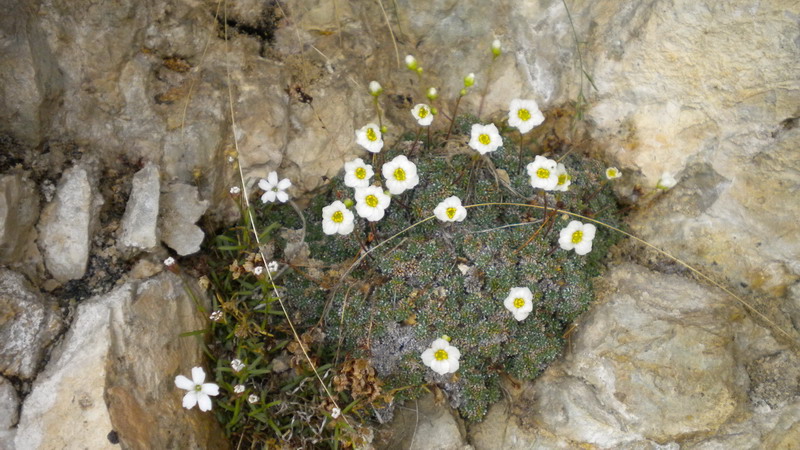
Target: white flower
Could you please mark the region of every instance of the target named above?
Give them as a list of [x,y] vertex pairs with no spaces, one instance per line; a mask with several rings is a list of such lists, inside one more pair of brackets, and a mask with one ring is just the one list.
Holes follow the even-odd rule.
[[463,221],[466,217],[467,213],[466,209],[462,206],[461,200],[456,196],[451,196],[439,203],[434,210],[434,216],[441,221],[448,222]]
[[173,257],[169,257],[164,260],[164,265],[168,267],[173,266],[176,262],[174,258]]
[[342,202],[338,200],[322,209],[322,216],[323,220],[322,224],[323,232],[327,235],[339,234],[344,235],[350,234],[354,228],[354,215]]
[[268,269],[270,273],[274,273],[278,271],[279,266],[277,261],[270,261],[272,262],[268,263],[267,268]]
[[659,189],[666,190],[670,189],[676,185],[677,183],[676,179],[668,172],[663,172],[658,182],[656,187]]
[[450,345],[448,341],[440,337],[434,341],[429,348],[424,351],[421,356],[424,364],[429,367],[435,372],[441,375],[448,373],[452,373],[457,371],[459,367],[460,350]]
[[376,81],[371,81],[369,84],[369,91],[371,95],[376,97],[380,95],[381,94],[383,90],[381,84]]
[[426,104],[417,104],[411,111],[412,115],[417,121],[420,126],[429,126],[432,122],[434,117],[429,106]]
[[528,287],[515,287],[510,290],[509,296],[504,301],[504,305],[513,315],[517,321],[521,321],[528,317],[533,309],[533,305],[532,301],[533,297],[532,293]]
[[233,392],[237,394],[244,392],[245,388],[245,386],[241,384],[238,384],[234,386]]
[[402,194],[406,190],[414,188],[419,182],[416,166],[413,162],[409,161],[405,155],[400,155],[383,165],[382,169],[382,173],[385,180],[385,184],[391,194],[396,195]]
[[248,402],[252,404],[254,404],[258,402],[259,401],[259,397],[257,395],[253,394],[252,394],[248,396]]
[[562,191],[566,192],[571,183],[571,178],[567,172],[565,167],[562,163],[557,163],[556,171],[557,183],[556,187],[552,190],[557,191]]
[[590,252],[592,248],[592,242],[595,236],[596,228],[593,224],[585,224],[573,219],[567,227],[561,230],[559,238],[559,244],[562,249],[567,250],[574,250],[579,255],[584,255]]
[[233,163],[235,160],[233,156],[228,156],[227,160],[229,163]]
[[464,86],[466,87],[470,87],[474,85],[475,81],[475,74],[473,73],[469,73],[464,79]]
[[209,317],[210,320],[215,322],[219,322],[222,318],[223,316],[223,312],[219,310],[212,312]]
[[182,375],[177,375],[174,381],[177,387],[188,391],[183,398],[183,408],[190,409],[197,405],[201,411],[210,411],[212,408],[212,403],[209,396],[216,396],[219,392],[219,386],[214,383],[204,383],[206,374],[201,367],[195,367],[191,369],[192,376],[191,380]]
[[371,221],[378,221],[383,218],[386,209],[391,204],[391,198],[387,195],[378,186],[370,186],[365,188],[358,188],[355,190],[356,210],[359,216]]
[[341,410],[337,407],[335,407],[332,409],[331,416],[333,419],[337,419],[341,414]]
[[405,58],[405,62],[406,66],[409,70],[414,70],[415,72],[418,68],[418,63],[416,59],[411,55],[407,55]]
[[621,172],[615,167],[610,167],[606,169],[605,174],[607,179],[610,180],[616,179],[621,177]]
[[348,187],[355,188],[362,187],[366,187],[370,185],[370,181],[374,173],[372,166],[365,163],[361,158],[357,158],[352,161],[345,163],[344,168],[345,169],[344,184]]
[[501,44],[500,40],[496,39],[492,42],[492,46],[491,49],[492,53],[495,57],[499,56],[502,52]]
[[497,150],[502,144],[502,140],[496,127],[494,124],[485,125],[479,124],[473,124],[471,130],[471,137],[469,142],[469,146],[477,151],[481,154],[485,154]]
[[233,371],[237,373],[244,369],[246,366],[241,360],[237,359],[233,359],[230,364]]
[[546,190],[554,190],[558,184],[558,170],[556,161],[550,159],[537,154],[533,163],[529,163],[526,167],[531,180],[531,186],[535,188],[540,188]]
[[514,99],[510,102],[508,125],[518,129],[520,133],[524,134],[528,132],[533,128],[541,124],[545,119],[538,107],[537,102],[533,100]]
[[241,190],[240,187],[236,186],[234,186],[230,188],[230,194],[235,195],[236,195],[240,194]]
[[258,182],[258,186],[265,192],[261,198],[262,203],[275,202],[277,200],[284,203],[289,199],[288,194],[284,191],[293,185],[288,178],[283,179],[279,181],[277,173],[273,171],[268,174],[267,179],[262,179]]
[[260,276],[263,272],[264,269],[263,266],[258,266],[253,269],[253,273],[257,276]]
[[382,134],[377,124],[370,123],[356,131],[356,143],[360,145],[372,153],[376,153],[380,152],[384,144],[382,138]]

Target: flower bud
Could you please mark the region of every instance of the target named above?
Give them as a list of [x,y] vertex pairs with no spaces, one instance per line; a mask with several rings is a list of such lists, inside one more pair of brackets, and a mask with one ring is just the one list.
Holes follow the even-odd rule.
[[432,101],[437,99],[438,97],[438,92],[436,88],[434,87],[430,87],[427,91],[426,96],[428,99]]
[[371,81],[369,84],[369,91],[372,96],[376,97],[380,95],[383,91],[382,86],[376,81]]
[[501,46],[501,42],[497,39],[495,39],[492,44],[491,50],[493,55],[495,58],[501,55],[502,51]]
[[451,337],[447,335],[442,335],[441,338],[448,342],[451,342]]
[[409,70],[417,70],[418,66],[417,60],[411,55],[407,55],[405,58],[405,62],[406,66]]
[[432,107],[430,108],[431,114],[436,115],[438,114],[438,110],[434,107]]
[[464,96],[468,93],[467,92],[466,88],[462,88],[459,93],[460,96]]
[[387,126],[384,125],[380,127],[380,130],[383,135],[384,134],[388,132],[388,130]]
[[464,86],[468,88],[469,87],[473,86],[475,82],[475,77],[474,73],[471,73],[465,77],[464,80]]
[[343,203],[347,208],[349,208],[353,207],[354,203],[354,202],[352,199],[348,198],[344,200]]

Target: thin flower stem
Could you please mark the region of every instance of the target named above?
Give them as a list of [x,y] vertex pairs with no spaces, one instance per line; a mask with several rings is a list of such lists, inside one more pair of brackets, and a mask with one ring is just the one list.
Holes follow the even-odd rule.
[[483,88],[479,105],[477,116],[481,118],[485,100],[488,91],[489,83],[490,83],[494,66],[494,63],[497,58],[493,56],[492,60],[488,69],[486,81]]
[[415,138],[410,153],[412,156],[415,152],[420,136],[422,132],[422,127],[420,126],[419,125],[418,130]]
[[449,141],[457,114],[458,108],[461,100],[463,96],[459,95],[454,108],[451,119],[451,123],[449,127],[447,135],[444,141],[444,146]]
[[428,126],[427,129],[427,144],[426,149],[430,150],[431,146],[431,126]]
[[373,98],[373,102],[375,110],[379,120],[379,128],[383,133],[382,115],[380,107],[378,103],[378,96],[374,96]]
[[517,173],[521,172],[522,161],[523,155],[523,135],[520,131],[519,134],[519,147],[518,162]]

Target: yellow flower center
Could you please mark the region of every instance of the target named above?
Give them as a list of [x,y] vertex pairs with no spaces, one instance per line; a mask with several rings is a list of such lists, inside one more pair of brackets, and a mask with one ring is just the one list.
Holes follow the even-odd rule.
[[378,203],[379,203],[378,198],[374,195],[367,195],[365,199],[366,204],[371,207],[377,207]]
[[544,179],[546,179],[550,177],[550,171],[547,169],[543,168],[539,168],[536,172],[537,177]]
[[344,216],[342,212],[340,211],[335,211],[332,216],[332,220],[337,223],[339,223],[343,222],[344,218]]
[[366,136],[369,141],[376,141],[378,138],[377,134],[373,128],[368,128],[366,132]]
[[398,168],[394,170],[393,174],[394,178],[398,181],[402,181],[406,180],[406,175],[405,171],[401,168]]
[[194,390],[198,392],[201,392],[202,390],[202,385],[195,385]]
[[457,211],[457,209],[453,207],[447,208],[446,213],[446,214],[449,219],[453,219]]
[[564,185],[568,178],[568,175],[566,174],[560,174],[558,177],[558,185]]
[[581,242],[583,237],[583,232],[579,230],[573,233],[572,236],[571,240],[573,244],[577,244]]
[[480,134],[478,140],[479,142],[484,145],[489,145],[491,141],[491,139],[489,135],[487,134]]
[[608,169],[607,171],[607,175],[612,178],[616,176],[617,175],[617,171],[614,169]]
[[520,309],[518,308],[522,308],[525,304],[525,300],[522,298],[516,298],[513,303],[514,307]]
[[523,121],[528,121],[531,117],[531,116],[530,112],[526,109],[520,108],[522,109],[519,109],[517,114],[519,119]]
[[435,352],[434,356],[437,361],[441,361],[449,359],[448,358],[448,354],[445,350],[441,349]]
[[367,172],[364,167],[358,167],[355,171],[355,176],[359,179],[365,179]]
[[428,114],[428,112],[427,108],[423,107],[421,107],[418,112],[418,117],[421,119],[425,118]]

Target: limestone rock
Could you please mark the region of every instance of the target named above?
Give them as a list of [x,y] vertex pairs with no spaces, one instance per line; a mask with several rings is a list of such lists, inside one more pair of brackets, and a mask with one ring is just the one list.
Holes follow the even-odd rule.
[[466,443],[464,426],[450,408],[443,404],[437,404],[432,393],[416,401],[407,402],[404,408],[398,408],[391,424],[380,432],[377,447],[382,449],[411,448],[422,450],[468,450],[473,448]]
[[8,174],[0,176],[0,264],[11,264],[18,261],[25,250],[35,238],[35,230],[33,226],[38,218],[39,208],[39,199],[35,192],[34,183],[20,174]]
[[47,269],[57,281],[62,282],[82,278],[86,271],[91,243],[92,231],[96,221],[96,211],[102,203],[102,199],[93,187],[88,168],[78,165],[64,172],[53,201],[45,206],[39,221],[39,245],[43,253]]
[[13,443],[15,432],[13,428],[17,423],[18,419],[18,415],[19,399],[16,391],[12,384],[4,378],[0,376],[0,449],[13,449]]
[[[205,320],[183,288],[181,280],[173,274],[166,272],[147,281],[128,283],[105,295],[80,303],[71,328],[36,381],[24,402],[15,441],[18,449],[85,448],[118,448],[108,437],[113,430],[123,448],[228,448],[212,414],[184,410],[181,405],[182,394],[174,385],[174,377],[180,373],[188,373],[192,366],[201,365],[204,357],[196,337],[182,338],[178,334],[205,327]],[[199,294],[200,301],[208,301]]]
[[197,187],[181,183],[172,183],[161,196],[160,227],[163,242],[173,249],[180,255],[188,255],[199,251],[204,235],[203,231],[195,224],[207,209],[209,204],[207,200],[200,200]]
[[29,379],[35,376],[48,347],[59,334],[64,326],[61,313],[55,301],[43,295],[30,285],[24,276],[6,269],[0,269],[0,321],[0,371],[5,376],[11,376],[23,379]]
[[159,171],[156,165],[148,165],[135,174],[132,181],[132,189],[121,224],[121,234],[118,242],[124,247],[143,249],[152,249],[158,245],[157,230],[157,223],[159,210],[160,184]]

